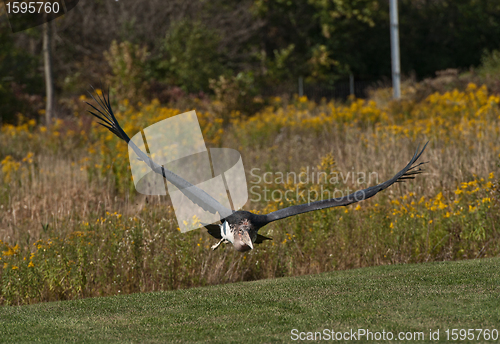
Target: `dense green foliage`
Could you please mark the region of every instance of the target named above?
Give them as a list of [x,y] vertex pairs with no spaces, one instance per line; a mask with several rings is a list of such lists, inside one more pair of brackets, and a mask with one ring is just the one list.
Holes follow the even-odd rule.
[[[264,1],[258,0],[256,4],[260,15],[266,18],[268,37],[266,44],[267,50],[283,48],[295,43],[294,58],[289,61],[296,74],[301,73],[311,76],[320,76],[327,79],[337,76],[344,76],[347,71],[359,76],[372,79],[390,75],[390,57],[389,12],[388,1],[361,0],[353,1],[316,1],[294,0],[289,1],[275,0]],[[434,75],[435,71],[450,68],[468,68],[479,63],[483,50],[497,49],[499,45],[500,23],[500,4],[494,1],[448,0],[431,1],[399,0],[399,10],[401,58],[402,70],[405,75],[413,71],[420,78]]]
[[202,90],[208,90],[209,79],[214,79],[223,74],[225,69],[224,66],[223,55],[218,52],[218,47],[219,39],[217,33],[211,29],[209,29],[199,22],[193,22],[185,20],[173,24],[169,30],[163,43],[161,58],[159,58],[156,67],[164,82],[171,85],[178,85],[188,92],[196,92]]
[[36,56],[31,55],[26,51],[17,47],[13,35],[8,32],[9,28],[9,23],[0,17],[0,121],[10,122],[14,121],[16,113],[27,114],[32,114],[33,110],[35,104],[30,104],[26,101],[34,101],[25,96],[26,94],[41,93],[42,80],[37,68],[39,60]]

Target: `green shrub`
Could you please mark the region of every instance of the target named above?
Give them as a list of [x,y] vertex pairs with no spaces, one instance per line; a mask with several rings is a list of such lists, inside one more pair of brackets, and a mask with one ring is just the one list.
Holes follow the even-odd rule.
[[112,75],[108,77],[108,83],[113,86],[115,92],[120,99],[127,99],[134,103],[145,98],[148,88],[148,84],[147,61],[149,54],[146,47],[141,47],[126,41],[118,43],[114,40],[109,49],[104,55],[112,71]]
[[193,22],[185,20],[172,24],[163,42],[162,54],[156,57],[156,67],[159,80],[168,84],[179,86],[187,92],[209,91],[209,79],[216,78],[227,70],[224,67],[223,54],[218,50],[219,42],[219,37],[217,32],[209,29],[199,22]]

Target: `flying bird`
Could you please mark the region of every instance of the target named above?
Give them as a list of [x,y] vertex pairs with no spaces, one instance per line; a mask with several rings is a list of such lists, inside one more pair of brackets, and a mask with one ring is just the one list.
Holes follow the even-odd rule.
[[214,251],[221,243],[232,243],[237,251],[243,252],[253,249],[255,244],[259,244],[266,240],[273,240],[257,233],[261,228],[272,222],[307,212],[333,207],[344,206],[370,198],[397,182],[403,182],[408,179],[413,179],[423,171],[420,166],[425,163],[415,164],[426,148],[428,141],[421,150],[417,149],[409,163],[392,178],[382,183],[353,193],[342,197],[308,203],[299,205],[295,205],[266,214],[256,214],[242,210],[234,211],[222,205],[211,196],[201,189],[193,185],[179,176],[153,161],[148,155],[140,150],[123,130],[115,117],[110,104],[109,97],[97,95],[97,100],[90,92],[91,96],[97,104],[97,107],[87,102],[96,112],[88,110],[91,114],[100,120],[98,123],[129,144],[140,160],[147,164],[154,172],[161,175],[175,186],[194,203],[213,214],[219,213],[221,217],[221,224],[203,224],[209,234],[220,241],[211,247]]

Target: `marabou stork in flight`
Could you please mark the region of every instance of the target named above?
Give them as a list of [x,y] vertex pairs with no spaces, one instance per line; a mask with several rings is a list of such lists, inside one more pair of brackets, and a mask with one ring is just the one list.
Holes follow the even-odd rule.
[[254,214],[248,211],[239,210],[237,211],[229,210],[200,188],[195,187],[190,183],[152,160],[134,144],[123,130],[115,117],[110,104],[109,97],[97,95],[98,100],[91,94],[98,107],[88,103],[96,112],[88,111],[94,116],[100,120],[100,124],[129,144],[139,158],[138,159],[144,161],[154,172],[159,174],[177,187],[194,203],[213,214],[231,214],[220,220],[223,224],[210,224],[204,225],[210,235],[220,241],[211,248],[215,250],[221,243],[232,243],[237,251],[243,252],[253,249],[254,245],[270,239],[257,233],[259,229],[272,222],[300,214],[321,209],[349,205],[369,198],[397,182],[402,182],[407,179],[413,179],[423,171],[420,167],[423,163],[415,164],[425,149],[428,143],[421,150],[417,149],[414,155],[407,165],[392,178],[375,186],[360,190],[346,196],[313,202],[307,204],[295,205],[266,214]]

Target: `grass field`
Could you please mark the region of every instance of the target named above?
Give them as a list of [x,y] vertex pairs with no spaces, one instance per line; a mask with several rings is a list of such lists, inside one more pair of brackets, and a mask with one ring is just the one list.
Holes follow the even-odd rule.
[[[465,261],[383,266],[296,277],[246,282],[163,292],[146,293],[9,307],[0,307],[0,342],[18,343],[27,342],[66,343],[72,342],[91,343],[103,342],[140,343],[184,342],[245,343],[291,342],[291,329],[308,332],[325,330],[344,331],[364,329],[374,332],[391,331],[396,336],[401,332],[424,332],[424,342],[429,342],[429,330],[440,331],[440,340],[431,342],[448,342],[445,331],[449,329],[500,329],[500,258],[491,258]],[[498,342],[477,337],[472,341],[465,340],[460,342]]]

